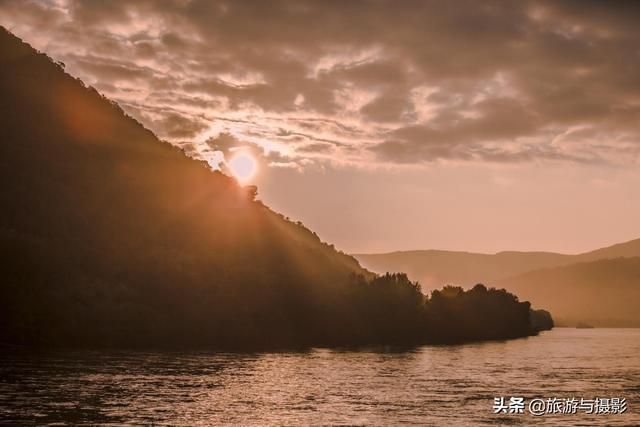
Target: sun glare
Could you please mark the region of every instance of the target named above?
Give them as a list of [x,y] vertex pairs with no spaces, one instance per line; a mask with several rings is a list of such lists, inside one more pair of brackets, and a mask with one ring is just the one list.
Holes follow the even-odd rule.
[[229,168],[238,181],[242,182],[246,182],[254,176],[256,172],[257,166],[255,159],[248,153],[242,152],[243,153],[236,154],[228,163]]

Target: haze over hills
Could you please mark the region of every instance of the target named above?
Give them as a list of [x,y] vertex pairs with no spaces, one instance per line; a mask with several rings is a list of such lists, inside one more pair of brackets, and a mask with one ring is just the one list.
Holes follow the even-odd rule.
[[0,343],[28,345],[134,346],[201,345],[222,348],[264,348],[318,345],[400,344],[510,338],[529,335],[553,325],[547,312],[531,313],[530,305],[505,292],[478,287],[468,292],[452,288],[429,301],[405,275],[373,276],[352,257],[337,251],[301,224],[287,220],[256,199],[256,187],[240,187],[236,181],[187,156],[182,151],[162,141],[97,92],[64,72],[63,67],[0,27],[0,273]]
[[378,254],[353,254],[364,267],[376,272],[387,272],[404,271],[414,280],[418,280],[427,288],[437,287],[448,283],[452,284],[467,285],[478,282],[490,282],[534,270],[610,258],[640,256],[640,239],[622,243],[576,255],[571,255],[549,252],[537,252],[505,251],[494,254],[487,254],[453,251],[429,250],[401,251]]
[[402,271],[407,273],[409,277],[420,282],[426,289],[436,288],[445,284],[467,285],[476,283],[491,282],[497,279],[519,274],[534,269],[549,267],[570,263],[570,256],[561,254],[541,252],[502,252],[495,254],[485,254],[462,252],[431,250],[422,251],[402,251],[383,254],[358,254],[354,255],[364,267],[376,272],[388,272]]
[[613,245],[574,256],[574,262],[586,262],[604,259],[609,259],[623,257],[627,258],[632,257],[640,257],[640,239],[636,239],[629,241]]
[[[537,305],[548,307],[561,324],[590,323],[599,326],[632,326],[640,323],[640,315],[631,310],[629,302],[633,301],[640,286],[640,278],[634,273],[636,264],[640,266],[640,238],[577,255],[570,255],[548,252],[503,252],[488,254],[432,250],[418,251],[404,251],[381,254],[360,254],[354,255],[364,267],[376,272],[405,271],[412,280],[417,280],[427,289],[433,289],[448,283],[469,287],[476,283],[484,283],[502,287]],[[606,294],[608,303],[595,307],[590,304],[601,300]],[[628,258],[621,262],[615,258]]]
[[582,262],[559,267],[532,271],[518,276],[495,281],[492,285],[506,289],[536,304],[542,304],[553,313],[558,324],[574,326],[583,323],[594,326],[607,327],[640,327],[640,314],[637,308],[637,301],[640,301],[640,257],[624,258],[620,257],[587,262]]

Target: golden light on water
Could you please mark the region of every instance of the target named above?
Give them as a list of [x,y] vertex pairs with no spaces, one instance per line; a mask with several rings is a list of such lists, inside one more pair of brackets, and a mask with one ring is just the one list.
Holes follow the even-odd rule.
[[238,181],[242,182],[246,182],[250,180],[255,174],[257,170],[257,164],[254,158],[249,153],[241,152],[233,156],[227,164],[229,168]]

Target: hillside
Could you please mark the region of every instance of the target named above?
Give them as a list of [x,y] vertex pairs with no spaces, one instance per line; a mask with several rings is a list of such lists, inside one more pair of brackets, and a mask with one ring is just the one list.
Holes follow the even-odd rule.
[[[127,336],[132,343],[151,341],[162,330],[181,330],[171,336],[196,339],[202,331],[183,331],[195,321],[216,323],[211,318],[240,319],[247,324],[237,329],[229,327],[217,335],[220,340],[238,341],[259,339],[286,340],[306,334],[301,317],[319,307],[305,307],[303,301],[321,306],[346,284],[349,274],[370,275],[350,256],[338,252],[301,225],[289,221],[254,199],[251,189],[241,188],[233,179],[213,171],[153,135],[114,104],[63,71],[62,67],[0,28],[0,237],[2,288],[2,340],[106,342]],[[279,337],[251,331],[271,322]],[[192,300],[198,301],[203,307],[191,307]],[[224,313],[231,306],[236,313]]]
[[494,285],[515,293],[535,304],[542,305],[553,313],[557,324],[572,326],[582,323],[603,327],[640,327],[640,313],[637,308],[637,303],[640,299],[640,257],[607,259],[535,271],[514,277],[496,281]]
[[64,72],[63,67],[0,28],[0,276],[0,345],[107,347],[194,347],[249,350],[316,346],[412,344],[512,338],[530,335],[554,325],[550,315],[542,310],[532,311],[530,305],[507,292],[478,286],[472,290],[452,289],[430,299],[421,294],[420,286],[401,274],[378,277],[360,267],[354,258],[335,250],[299,223],[289,222],[256,199],[256,187],[240,187],[236,181],[189,157],[171,145],[161,141],[99,93]]
[[419,281],[426,289],[434,289],[446,284],[467,285],[472,285],[476,283],[491,283],[498,279],[523,273],[535,269],[560,265],[571,262],[571,257],[566,255],[543,252],[503,252],[496,254],[486,254],[432,250],[422,251],[404,251],[382,254],[360,254],[354,255],[365,268],[380,273],[401,271],[406,272],[411,279]]
[[640,239],[633,240],[584,253],[574,256],[571,262],[587,262],[605,259],[611,259],[623,257],[629,258],[632,257],[640,257]]

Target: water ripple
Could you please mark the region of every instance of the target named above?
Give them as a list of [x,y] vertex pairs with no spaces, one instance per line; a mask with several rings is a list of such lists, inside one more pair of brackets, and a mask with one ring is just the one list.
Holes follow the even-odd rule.
[[[363,351],[316,349],[307,352],[247,354],[217,353],[82,352],[22,353],[13,351],[0,354],[0,422],[8,424],[80,423],[186,425],[238,424],[243,425],[386,425],[409,424],[432,425],[590,425],[594,423],[610,425],[640,425],[640,329],[564,329],[560,328],[537,337],[509,341],[452,346],[427,346],[409,351]],[[626,397],[630,408],[625,415],[559,415],[534,418],[529,415],[493,415],[493,396],[519,396],[528,397]]]

